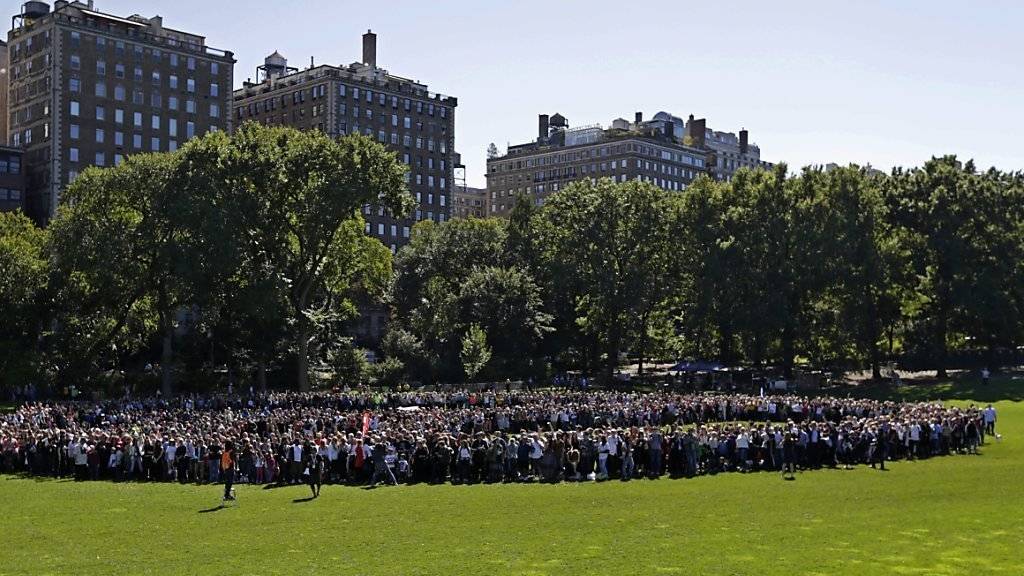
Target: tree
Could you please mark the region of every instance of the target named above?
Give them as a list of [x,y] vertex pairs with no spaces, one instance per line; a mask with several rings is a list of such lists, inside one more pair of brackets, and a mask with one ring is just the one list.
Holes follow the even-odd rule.
[[145,154],[129,156],[121,165],[105,169],[96,168],[85,170],[66,192],[51,229],[54,241],[55,272],[61,299],[59,308],[62,340],[74,343],[65,348],[73,354],[67,367],[73,372],[92,363],[118,341],[127,327],[131,329],[130,337],[144,339],[154,332],[162,336],[161,368],[163,393],[171,394],[175,317],[179,309],[192,302],[206,262],[214,263],[205,250],[216,245],[196,238],[195,232],[205,218],[215,218],[216,214],[205,208],[205,202],[180,186],[183,176],[178,154]]
[[1012,266],[1003,266],[998,262],[1011,262],[1019,244],[1012,236],[1020,227],[1020,203],[1009,187],[995,174],[984,176],[977,173],[973,162],[960,162],[954,155],[930,159],[921,169],[894,171],[893,177],[886,187],[886,197],[894,224],[904,243],[912,252],[914,271],[918,279],[914,290],[915,298],[907,304],[911,320],[927,328],[931,360],[936,367],[938,377],[947,377],[950,345],[957,345],[957,335],[965,337],[963,330],[975,331],[989,345],[1006,338],[1010,331],[999,329],[1000,317],[1013,317],[1016,312],[1017,273]]
[[572,319],[579,330],[590,338],[604,354],[604,377],[610,382],[618,362],[618,355],[625,345],[634,344],[634,337],[642,331],[650,314],[664,304],[664,283],[669,282],[666,271],[672,258],[671,223],[674,213],[668,192],[649,184],[634,181],[618,184],[606,178],[595,183],[587,181],[575,182],[550,198],[538,215],[537,233],[542,259],[556,285],[550,286],[553,291],[562,291],[573,307]]
[[384,253],[362,234],[358,211],[369,205],[381,206],[394,218],[404,217],[414,204],[404,185],[405,168],[386,147],[366,137],[351,134],[336,141],[317,131],[304,132],[288,128],[271,128],[247,122],[228,141],[211,141],[221,150],[216,163],[203,168],[221,176],[219,184],[240,214],[244,236],[237,241],[250,244],[249,252],[259,254],[261,266],[265,266],[286,285],[296,364],[296,380],[299,390],[309,389],[308,366],[315,328],[311,315],[314,310],[346,303],[350,296],[349,289],[370,271],[386,268]]
[[491,159],[495,158],[499,156],[499,152],[495,144],[493,142],[488,145],[487,152],[487,159]]
[[472,381],[483,369],[490,360],[491,356],[491,350],[487,343],[487,337],[485,331],[476,324],[472,324],[467,331],[462,340],[461,357],[463,368],[467,376],[467,380]]
[[3,312],[3,320],[0,325],[0,384],[21,385],[33,369],[32,365],[38,358],[38,342],[43,333],[47,311],[46,292],[49,268],[48,261],[49,232],[36,227],[22,212],[2,212],[0,216],[0,308]]

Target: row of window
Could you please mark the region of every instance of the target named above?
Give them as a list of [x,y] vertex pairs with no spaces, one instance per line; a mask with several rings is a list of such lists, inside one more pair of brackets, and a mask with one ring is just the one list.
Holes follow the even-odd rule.
[[633,153],[657,158],[661,160],[699,167],[704,167],[704,159],[659,147],[630,143],[617,145],[594,147],[527,158],[523,160],[512,160],[489,163],[488,172],[511,171],[531,167],[562,164],[582,160],[626,153]]
[[0,174],[14,174],[16,175],[21,173],[21,158],[18,156],[9,156],[5,157],[0,157]]
[[[360,101],[361,93],[365,98],[365,102],[372,104],[376,100],[379,105],[385,106],[389,101],[393,109],[399,109],[399,97],[366,89],[361,91],[359,87],[349,87],[343,84],[339,84],[338,95],[343,98],[350,94],[355,102]],[[265,99],[260,102],[251,102],[245,107],[239,107],[236,112],[240,120],[246,112],[249,117],[258,115],[261,111],[266,113],[277,109],[279,101],[281,108],[285,107],[288,97],[287,93],[282,95]],[[408,112],[414,110],[421,115],[425,110],[428,116],[432,116],[436,114],[441,118],[447,118],[447,106],[436,106],[432,103],[414,102],[408,98],[402,98],[401,107]],[[311,100],[326,97],[326,84],[319,84],[309,89]],[[301,89],[291,92],[290,98],[293,105],[304,103],[307,90]]]
[[[71,117],[79,117],[81,114],[81,106],[79,101],[73,100],[69,102],[69,113]],[[95,119],[103,122],[106,118],[106,107],[98,104],[95,108]],[[219,105],[214,103],[209,103],[209,116],[213,118],[219,117]],[[195,101],[189,99],[186,103],[185,113],[195,114],[196,110]],[[119,123],[123,123],[124,110],[120,108],[115,108],[115,122]],[[167,108],[170,110],[178,110],[177,101],[175,100],[174,105]],[[141,117],[142,112],[134,112],[136,118]],[[160,115],[152,115],[156,118]]]
[[0,201],[18,201],[22,200],[22,191],[17,189],[0,188]]
[[[164,52],[158,48],[147,48],[140,44],[127,43],[120,40],[109,42],[104,36],[96,35],[95,39],[96,49],[101,52],[106,50],[108,45],[112,44],[115,56],[124,56],[130,51],[136,60],[142,60],[147,50],[153,62],[159,63],[163,62]],[[177,67],[183,59],[187,69],[196,70],[197,58],[190,56],[180,58],[178,54],[173,52],[167,52],[167,61],[171,67]],[[69,44],[71,48],[80,48],[82,38],[79,31],[71,31],[69,35]],[[210,61],[210,73],[214,75],[219,74],[219,63],[215,61]],[[178,41],[170,36],[162,39],[172,46],[178,45]],[[195,50],[199,49],[198,43],[189,40],[188,45]],[[32,38],[29,38],[29,46]]]
[[[429,152],[439,151],[442,155],[447,153],[447,144],[446,140],[441,140],[436,142],[431,138],[425,139],[417,136],[414,140],[410,134],[401,135],[394,132],[388,133],[383,130],[377,130],[377,140],[382,143],[388,143],[397,146],[401,140],[401,145],[407,148],[412,148],[414,141],[416,149],[425,149]],[[346,122],[340,122],[338,128],[338,133],[343,134],[349,133],[354,134],[360,133],[360,127],[356,124],[353,125],[350,131]],[[364,128],[363,132],[366,136],[373,137],[374,133],[372,128]]]
[[[507,197],[513,197],[519,194],[528,194],[532,193],[538,195],[560,191],[560,183],[556,182],[549,185],[543,184],[538,184],[531,186],[526,186],[520,189],[516,188],[495,190],[491,190],[491,199],[496,200]],[[678,180],[637,175],[633,179],[639,181],[651,183],[663,189],[671,191],[681,191],[686,189],[688,183]],[[626,182],[629,178],[624,174],[610,176],[617,182]],[[596,183],[597,178],[589,177],[591,183]],[[492,205],[492,213],[494,210],[494,205]]]

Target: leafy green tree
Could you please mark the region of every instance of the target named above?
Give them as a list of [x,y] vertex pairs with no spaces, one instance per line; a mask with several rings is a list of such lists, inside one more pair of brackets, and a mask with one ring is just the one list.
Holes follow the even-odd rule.
[[1019,331],[1019,270],[1011,262],[1019,252],[1020,194],[1011,182],[996,173],[978,174],[972,161],[963,163],[954,156],[934,157],[921,168],[909,170],[897,169],[886,187],[886,197],[893,223],[905,246],[909,248],[917,281],[913,296],[904,306],[912,323],[927,330],[930,356],[939,377],[947,376],[950,346],[964,347],[968,336],[992,348],[997,343],[1009,343]]
[[162,336],[162,388],[165,394],[172,394],[173,337],[177,311],[192,301],[197,270],[204,255],[192,250],[201,244],[191,239],[194,224],[193,215],[199,202],[176,186],[180,156],[176,154],[132,155],[115,168],[86,170],[68,189],[51,228],[54,242],[56,285],[60,291],[61,335],[65,342],[75,342],[64,350],[73,352],[68,366],[73,372],[96,361],[99,354],[117,343],[125,329],[131,329],[128,335],[143,339],[154,332]]
[[573,183],[549,199],[538,215],[537,233],[542,262],[551,270],[549,278],[565,280],[556,290],[564,290],[565,299],[573,304],[573,320],[577,328],[594,342],[604,354],[604,376],[609,381],[618,363],[619,352],[634,342],[651,312],[663,305],[663,283],[672,281],[664,274],[672,257],[671,224],[674,213],[668,192],[649,184],[634,181],[618,184],[609,179],[601,179],[595,183],[587,181]]
[[461,361],[468,380],[472,381],[484,368],[491,359],[491,349],[488,345],[486,332],[478,324],[471,324],[462,340],[461,353]]
[[336,141],[317,131],[304,132],[288,128],[272,128],[246,122],[230,139],[219,144],[218,162],[203,167],[219,178],[219,185],[239,213],[244,236],[238,240],[252,245],[246,251],[259,254],[259,265],[267,268],[286,286],[296,365],[296,381],[300,390],[309,389],[308,370],[311,348],[315,338],[314,316],[327,310],[352,307],[349,299],[355,284],[370,276],[378,277],[387,266],[385,254],[361,233],[360,209],[369,204],[381,206],[396,218],[406,215],[414,202],[404,186],[405,168],[384,146],[360,135],[350,135]]
[[47,231],[38,228],[21,212],[0,212],[0,305],[4,318],[0,325],[0,385],[21,385],[37,369],[33,366],[39,359],[39,339],[43,335],[47,312],[47,283],[49,270],[48,253],[49,236]]

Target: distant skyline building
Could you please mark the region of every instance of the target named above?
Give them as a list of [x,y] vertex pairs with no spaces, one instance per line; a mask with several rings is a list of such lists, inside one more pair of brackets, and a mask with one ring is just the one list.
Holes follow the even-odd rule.
[[445,221],[452,216],[453,172],[458,161],[454,141],[454,113],[458,102],[455,97],[430,92],[426,84],[392,74],[377,65],[376,35],[369,30],[362,38],[362,61],[346,65],[314,65],[302,70],[288,66],[287,60],[276,51],[265,59],[264,65],[256,68],[257,82],[246,81],[242,88],[234,91],[234,118],[236,126],[248,121],[307,129],[317,129],[332,137],[361,132],[386,145],[408,168],[408,186],[418,205],[410,218],[395,219],[381,207],[365,206],[366,233],[376,238],[394,251],[409,241],[412,225],[419,220]]
[[[504,216],[513,208],[517,196],[526,194],[535,205],[542,205],[549,196],[574,181],[608,177],[618,182],[637,180],[648,182],[667,190],[682,190],[699,175],[708,171],[709,150],[685,143],[688,139],[679,137],[676,122],[665,118],[644,122],[642,112],[637,112],[633,122],[617,118],[608,129],[593,125],[570,128],[567,119],[560,114],[551,115],[541,114],[538,118],[538,136],[535,141],[509,147],[505,154],[487,159],[487,201],[490,216]],[[694,129],[698,128],[698,122],[691,122]],[[689,127],[679,126],[683,131]]]
[[770,168],[773,164],[760,160],[760,147],[749,142],[749,132],[745,129],[741,129],[738,134],[730,132],[717,131],[707,127],[705,119],[695,119],[692,113],[686,121],[667,112],[657,112],[650,123],[662,130],[667,123],[672,123],[675,137],[685,143],[708,151],[708,173],[717,180],[724,181],[730,180],[735,172],[741,168]]
[[483,188],[467,187],[456,187],[454,195],[453,205],[452,218],[482,218],[487,216],[487,190]]
[[213,130],[229,130],[234,57],[231,52],[207,46],[203,36],[164,27],[161,16],[147,18],[137,15],[122,17],[98,11],[91,0],[85,2],[58,0],[53,6],[37,1],[26,2],[13,20],[7,39],[9,57],[8,144],[25,149],[22,167],[27,179],[27,212],[42,225],[54,215],[63,189],[89,166],[115,166],[127,155],[145,152],[174,151],[186,140]]

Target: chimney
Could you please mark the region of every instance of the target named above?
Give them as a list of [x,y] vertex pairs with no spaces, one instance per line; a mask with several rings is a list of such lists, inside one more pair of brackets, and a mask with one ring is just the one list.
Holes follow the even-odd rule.
[[706,120],[704,119],[695,120],[693,115],[691,113],[687,126],[687,135],[690,141],[689,144],[696,147],[701,148],[705,146],[706,126]]
[[635,124],[638,128],[643,121],[643,116],[642,112],[639,111],[635,113]]
[[739,133],[739,145],[741,154],[747,154],[749,146],[748,145],[748,131],[745,129],[741,129]]
[[362,62],[371,67],[376,67],[376,34],[372,33],[372,30],[368,29],[367,33],[362,36],[363,46],[363,55]]
[[548,137],[549,133],[549,116],[546,114],[540,114],[538,118],[539,119],[538,126],[538,140],[542,141]]

